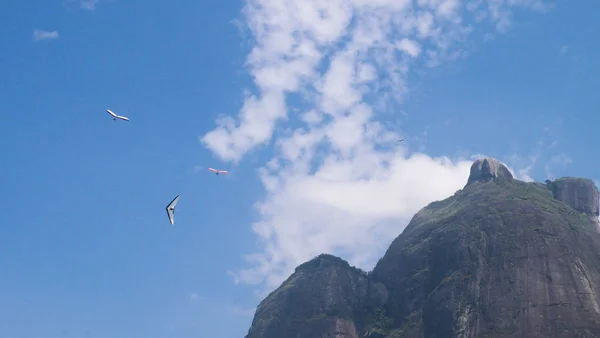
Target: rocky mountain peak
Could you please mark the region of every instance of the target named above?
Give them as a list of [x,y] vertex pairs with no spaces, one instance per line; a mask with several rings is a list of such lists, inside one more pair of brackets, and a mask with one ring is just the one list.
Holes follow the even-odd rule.
[[295,271],[297,272],[304,271],[309,271],[313,269],[323,269],[328,267],[351,268],[348,262],[336,256],[329,254],[321,254],[316,257],[298,266]]
[[483,158],[475,161],[472,165],[470,171],[470,175],[468,179],[467,185],[479,181],[487,181],[491,180],[495,178],[504,178],[513,179],[513,176],[510,172],[507,167],[495,158]]
[[353,267],[345,260],[329,254],[322,254],[295,268],[295,272],[277,289],[261,302],[256,311],[255,317],[246,338],[290,338],[294,337],[337,338],[363,338],[359,333],[365,331],[366,314],[376,308],[383,308],[388,296],[387,291],[384,285],[371,280],[365,272]]

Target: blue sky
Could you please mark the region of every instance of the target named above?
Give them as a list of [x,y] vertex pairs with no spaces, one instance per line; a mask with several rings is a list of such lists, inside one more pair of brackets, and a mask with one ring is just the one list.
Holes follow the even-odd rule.
[[[434,200],[444,198],[463,186],[474,155],[494,156],[507,164],[520,179],[541,181],[567,175],[599,179],[593,147],[600,117],[599,81],[600,25],[594,18],[600,7],[595,1],[557,2],[543,8],[525,0],[517,8],[496,0],[497,8],[480,7],[481,21],[451,0],[441,3],[421,1],[416,15],[382,0],[379,9],[360,7],[350,0],[328,1],[326,18],[319,19],[310,0],[299,8],[273,0],[254,1],[179,2],[102,0],[87,8],[77,1],[2,2],[0,16],[5,32],[1,38],[0,77],[6,82],[0,95],[4,113],[0,127],[2,203],[5,207],[0,224],[0,319],[0,336],[21,338],[90,337],[242,337],[247,331],[260,296],[276,287],[297,265],[321,252],[335,253],[368,270],[419,208]],[[164,206],[179,193],[175,227],[169,225]],[[231,170],[230,176],[215,176],[206,170],[210,166]],[[130,117],[129,122],[111,120],[105,109]],[[472,33],[461,36],[461,24],[472,24]],[[423,31],[428,14],[433,21],[427,32]],[[395,33],[383,35],[395,19]],[[407,139],[401,146],[393,144],[398,136]],[[276,116],[288,117],[271,124]],[[290,41],[303,47],[295,51]],[[430,67],[435,54],[438,66]],[[458,50],[464,57],[451,57]]]

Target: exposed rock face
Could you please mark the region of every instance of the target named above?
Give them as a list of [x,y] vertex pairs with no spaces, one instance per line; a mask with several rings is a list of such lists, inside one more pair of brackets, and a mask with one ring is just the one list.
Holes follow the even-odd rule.
[[578,178],[566,177],[550,182],[546,182],[552,191],[555,198],[570,206],[580,212],[587,214],[591,220],[597,223],[599,214],[600,202],[598,189],[592,181],[588,179]]
[[391,294],[387,308],[397,330],[397,337],[600,337],[600,238],[588,218],[555,199],[543,185],[512,180],[499,183],[491,182],[468,186],[451,198],[431,204],[416,214],[406,229],[393,243],[373,271],[373,278],[384,283]]
[[600,234],[589,215],[598,215],[598,191],[591,181],[582,179],[563,179],[545,184],[527,183],[513,179],[507,168],[491,158],[474,162],[467,186],[445,200],[431,203],[416,214],[403,232],[396,238],[369,276],[349,266],[345,261],[327,254],[298,267],[293,275],[259,305],[248,338],[288,338],[337,337],[341,338],[500,337],[600,337]]
[[314,337],[319,338],[357,338],[362,336],[357,333],[357,328],[362,330],[363,323],[359,318],[365,318],[368,312],[378,307],[382,307],[387,300],[387,291],[383,285],[369,280],[366,273],[350,266],[347,262],[335,256],[323,254],[306,263],[300,265],[290,277],[276,290],[260,303],[247,338],[283,338],[287,337],[302,338]]
[[483,158],[475,161],[472,165],[470,169],[470,175],[468,180],[467,185],[477,181],[488,181],[494,178],[502,178],[513,179],[513,176],[508,169],[508,168],[501,163],[497,159],[491,158]]

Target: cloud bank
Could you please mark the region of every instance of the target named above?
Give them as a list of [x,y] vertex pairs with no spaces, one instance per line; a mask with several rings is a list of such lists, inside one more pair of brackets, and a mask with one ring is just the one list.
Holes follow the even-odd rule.
[[233,273],[237,282],[260,285],[265,292],[274,289],[301,263],[323,252],[338,254],[357,266],[369,268],[406,225],[414,213],[432,201],[445,198],[465,185],[473,158],[437,158],[409,151],[410,139],[403,143],[395,142],[403,136],[388,125],[408,92],[410,76],[415,70],[431,68],[466,56],[471,40],[509,29],[513,12],[517,10],[541,11],[547,8],[540,0],[414,0],[303,0],[248,0],[244,9],[245,20],[254,40],[247,64],[257,92],[247,96],[237,118],[223,117],[217,121],[217,127],[203,136],[202,141],[215,155],[225,161],[238,162],[250,151],[269,144],[274,145],[274,156],[258,172],[266,190],[266,197],[256,205],[260,219],[251,226],[261,243],[259,252],[246,256],[249,267]]

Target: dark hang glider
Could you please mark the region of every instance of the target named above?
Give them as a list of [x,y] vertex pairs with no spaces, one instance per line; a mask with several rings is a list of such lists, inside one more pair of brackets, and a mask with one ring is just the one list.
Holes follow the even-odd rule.
[[177,195],[167,206],[166,209],[169,219],[170,222],[173,226],[174,224],[174,219],[175,207],[179,200],[180,196],[181,195]]

